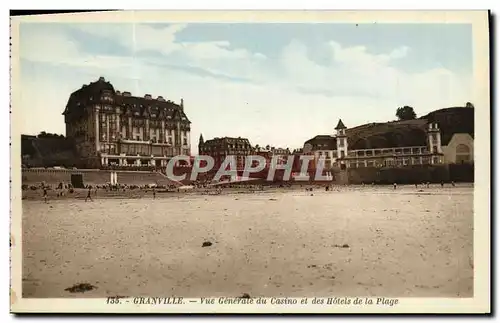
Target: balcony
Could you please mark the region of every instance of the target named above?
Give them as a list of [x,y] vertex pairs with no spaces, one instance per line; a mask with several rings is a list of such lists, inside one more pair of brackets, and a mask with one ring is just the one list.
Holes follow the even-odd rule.
[[430,153],[429,152],[426,146],[419,146],[417,147],[403,147],[380,149],[373,149],[353,150],[348,152],[348,157],[353,158],[370,158],[377,157],[402,156],[421,155]]

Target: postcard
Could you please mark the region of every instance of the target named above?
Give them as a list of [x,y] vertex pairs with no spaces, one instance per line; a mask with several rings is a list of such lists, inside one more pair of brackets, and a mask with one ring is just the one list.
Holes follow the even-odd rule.
[[11,274],[11,313],[490,313],[490,131],[489,27],[488,11],[120,11],[11,17]]

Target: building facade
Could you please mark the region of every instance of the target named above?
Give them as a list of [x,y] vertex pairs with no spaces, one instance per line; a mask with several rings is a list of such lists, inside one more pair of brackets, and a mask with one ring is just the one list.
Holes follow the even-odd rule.
[[464,163],[472,163],[474,160],[474,140],[470,134],[466,133],[457,133],[452,136],[450,140],[446,144],[442,146],[443,153],[444,155],[445,163],[455,163],[459,164]]
[[319,135],[307,141],[306,142],[302,150],[302,154],[313,155],[314,157],[314,161],[317,162],[322,158],[325,164],[325,168],[330,168],[334,166],[337,158],[337,141],[335,136],[327,135]]
[[206,155],[211,156],[214,160],[214,169],[219,169],[223,163],[227,156],[235,156],[238,171],[239,170],[244,168],[246,156],[251,155],[255,152],[248,139],[239,137],[237,138],[229,137],[215,138],[205,141],[202,135],[200,135],[199,143],[198,147],[199,151],[199,155]]
[[269,167],[274,157],[277,165],[282,165],[286,164],[290,155],[292,154],[289,148],[279,148],[268,145],[264,147],[257,145],[253,148],[255,153],[255,154],[264,157],[266,160],[266,167]]
[[67,137],[74,139],[79,155],[92,161],[100,166],[165,166],[170,158],[177,155],[190,155],[190,122],[185,113],[183,100],[178,104],[159,96],[154,99],[149,93],[142,97],[132,96],[130,92],[121,92],[115,89],[111,83],[100,77],[97,81],[86,85],[71,94],[63,114],[65,119]]

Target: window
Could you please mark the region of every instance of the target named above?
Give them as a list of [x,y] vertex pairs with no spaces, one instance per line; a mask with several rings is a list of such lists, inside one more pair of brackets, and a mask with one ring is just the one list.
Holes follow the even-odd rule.
[[456,163],[462,163],[471,161],[472,157],[471,155],[470,148],[467,146],[463,144],[459,144],[456,148]]

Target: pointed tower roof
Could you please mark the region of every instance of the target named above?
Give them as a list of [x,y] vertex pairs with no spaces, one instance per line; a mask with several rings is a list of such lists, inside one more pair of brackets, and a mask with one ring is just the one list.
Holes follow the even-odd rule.
[[204,141],[203,135],[201,134],[200,133],[199,142],[203,143]]
[[343,123],[341,119],[339,119],[339,121],[335,129],[336,130],[345,129],[347,128]]

